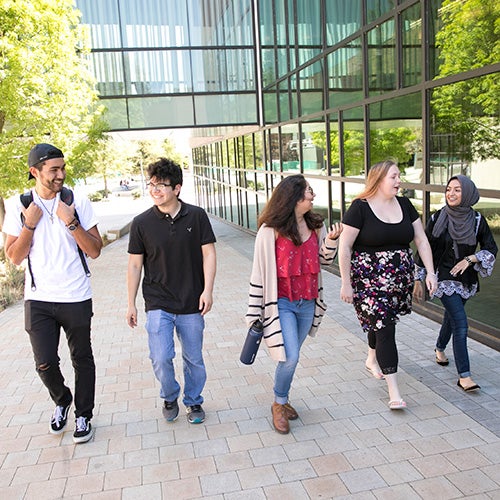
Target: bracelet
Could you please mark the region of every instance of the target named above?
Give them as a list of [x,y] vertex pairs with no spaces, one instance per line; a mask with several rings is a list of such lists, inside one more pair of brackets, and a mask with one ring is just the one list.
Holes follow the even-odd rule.
[[469,256],[465,256],[464,258],[469,265],[472,265],[473,263]]
[[26,228],[31,231],[34,231],[36,228],[36,226],[32,227],[34,226],[30,226],[24,222],[23,225]]
[[66,223],[66,227],[68,227],[72,225],[72,224],[76,224],[78,222],[76,218],[77,217],[73,218],[67,225]]

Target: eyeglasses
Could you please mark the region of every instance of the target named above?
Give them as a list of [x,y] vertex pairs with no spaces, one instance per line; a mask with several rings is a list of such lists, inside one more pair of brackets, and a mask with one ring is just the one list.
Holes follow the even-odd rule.
[[305,190],[305,192],[310,194],[313,195],[315,194],[313,190],[309,185]]
[[147,182],[147,187],[152,190],[163,190],[167,188],[172,186],[172,184],[162,183],[155,183],[149,182],[148,184]]

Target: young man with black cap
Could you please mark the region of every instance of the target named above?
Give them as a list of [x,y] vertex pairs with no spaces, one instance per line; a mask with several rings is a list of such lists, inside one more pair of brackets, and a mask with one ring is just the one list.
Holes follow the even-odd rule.
[[73,439],[76,444],[90,441],[94,431],[90,422],[93,414],[95,391],[95,367],[90,338],[92,310],[92,302],[89,275],[82,265],[79,249],[87,256],[97,259],[102,247],[102,240],[97,227],[97,222],[89,200],[76,194],[73,202],[69,205],[60,199],[66,174],[64,156],[61,150],[49,144],[41,143],[32,148],[28,157],[29,179],[36,179],[35,187],[31,190],[32,200],[28,207],[24,207],[19,195],[8,200],[3,230],[6,235],[4,248],[7,256],[16,266],[28,257],[25,284],[25,328],[30,337],[37,371],[56,406],[50,424],[50,432],[57,435],[64,431],[73,397],[71,390],[65,385],[59,364],[58,347],[61,327],[64,329],[75,374],[75,387],[74,396],[76,423]]

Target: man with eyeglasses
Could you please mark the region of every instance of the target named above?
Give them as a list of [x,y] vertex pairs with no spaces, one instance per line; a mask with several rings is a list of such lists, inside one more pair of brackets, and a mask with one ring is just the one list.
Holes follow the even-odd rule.
[[178,399],[180,393],[180,385],[176,379],[173,361],[175,357],[174,328],[181,345],[184,370],[184,384],[183,399],[189,423],[198,424],[205,420],[202,392],[206,381],[206,372],[202,352],[204,325],[204,317],[211,309],[213,301],[213,290],[216,268],[215,236],[206,212],[199,207],[185,203],[179,197],[183,181],[182,168],[171,160],[162,158],[148,166],[149,192],[153,202],[153,206],[133,219],[130,231],[128,251],[129,257],[127,278],[128,302],[126,317],[128,325],[133,328],[137,326],[138,315],[135,302],[143,270],[142,290],[145,304],[149,349],[154,373],[160,384],[160,396],[164,401],[162,411],[167,422],[176,421],[179,412]]

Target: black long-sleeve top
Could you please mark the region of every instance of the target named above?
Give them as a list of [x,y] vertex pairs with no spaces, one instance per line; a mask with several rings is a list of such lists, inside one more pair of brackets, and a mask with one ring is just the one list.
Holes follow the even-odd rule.
[[[494,265],[498,249],[486,219],[478,212],[476,212],[476,245],[457,244],[458,258],[455,256],[454,243],[447,230],[437,237],[432,236],[433,229],[441,211],[437,211],[430,219],[425,230],[431,247],[435,267],[438,277],[438,290],[434,295],[440,297],[444,293],[456,292],[465,298],[472,296],[479,290],[479,284],[478,275],[482,277],[490,276]],[[466,269],[463,274],[453,276],[449,273],[456,263],[468,255],[475,255],[478,261]],[[418,279],[423,277],[425,270],[419,255],[416,260]],[[478,244],[481,250],[476,251]]]

